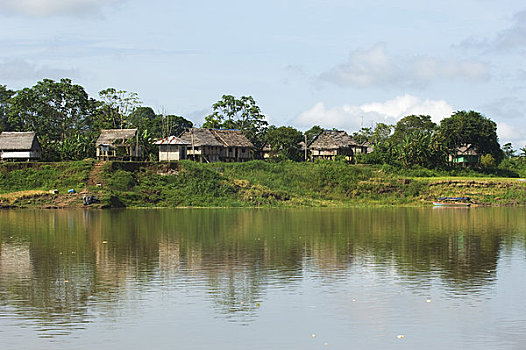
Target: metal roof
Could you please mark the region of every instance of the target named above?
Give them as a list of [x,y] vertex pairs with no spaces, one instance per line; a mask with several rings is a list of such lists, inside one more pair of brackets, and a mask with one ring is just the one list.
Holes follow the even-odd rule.
[[161,139],[155,142],[154,144],[159,145],[190,145],[190,143],[175,136],[168,136],[168,137]]

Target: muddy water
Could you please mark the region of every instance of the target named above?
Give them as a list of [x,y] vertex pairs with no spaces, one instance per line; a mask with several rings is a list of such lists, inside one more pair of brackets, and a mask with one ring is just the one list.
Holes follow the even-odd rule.
[[281,349],[442,349],[446,348],[483,349],[521,349],[526,342],[526,208],[418,209],[384,209],[203,209],[98,211],[68,210],[40,211],[25,210],[0,211],[0,343],[2,349]]

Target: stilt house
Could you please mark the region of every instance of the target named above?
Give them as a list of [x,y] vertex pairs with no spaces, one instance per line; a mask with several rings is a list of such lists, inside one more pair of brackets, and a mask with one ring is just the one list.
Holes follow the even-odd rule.
[[241,162],[249,160],[253,158],[253,154],[254,146],[240,130],[221,130],[215,129],[211,131],[214,135],[223,145],[220,156],[221,161],[228,162]]
[[328,130],[324,130],[314,138],[308,147],[311,153],[311,160],[322,159],[327,159],[334,160],[338,156],[343,156],[346,160],[350,161],[353,159],[353,155],[359,150],[360,152],[367,151],[367,147],[363,147],[356,142],[344,131]]
[[215,136],[210,129],[196,128],[189,128],[182,133],[179,138],[188,143],[187,150],[187,158],[193,160],[203,162],[216,162],[220,161],[221,152],[222,152],[223,145]]
[[138,136],[137,129],[108,129],[106,130],[102,130],[100,135],[96,142],[96,157],[100,160],[141,160],[141,150],[138,144]]
[[453,165],[466,167],[471,166],[475,166],[479,165],[481,160],[481,156],[478,152],[475,146],[471,144],[466,144],[456,149],[455,154],[449,156],[449,162]]
[[42,150],[37,138],[35,132],[2,132],[0,135],[0,154],[2,160],[23,161],[28,161],[40,159],[41,157]]

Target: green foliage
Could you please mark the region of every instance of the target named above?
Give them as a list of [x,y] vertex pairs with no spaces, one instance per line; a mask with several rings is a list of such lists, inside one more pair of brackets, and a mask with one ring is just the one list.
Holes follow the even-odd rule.
[[102,100],[102,104],[100,106],[99,125],[103,126],[106,128],[112,128],[116,129],[125,128],[129,125],[128,117],[141,105],[137,93],[121,90],[117,90],[114,88],[108,88],[99,92],[99,96]]
[[93,117],[96,104],[94,100],[89,98],[87,94],[81,86],[72,84],[70,79],[62,79],[58,82],[48,79],[44,79],[31,88],[26,88],[19,91],[11,98],[6,128],[10,131],[36,131],[43,149],[43,160],[58,160],[70,158],[61,158],[60,148],[67,139],[74,139],[79,135],[89,132],[93,123]]
[[65,162],[49,164],[43,163],[5,163],[0,165],[0,193],[5,193],[28,190],[43,190],[58,189],[64,192],[68,189],[72,188],[79,189],[83,187],[88,178],[92,164],[90,161],[78,161],[76,162]]
[[323,130],[319,125],[316,125],[314,126],[305,132],[305,134],[307,137],[307,144],[309,144],[313,141],[315,137],[319,135]]
[[395,142],[402,140],[409,135],[416,134],[414,133],[432,134],[432,132],[436,130],[437,126],[434,122],[431,121],[431,117],[427,115],[410,115],[403,118],[398,122],[394,128],[394,132],[391,139]]
[[278,157],[283,160],[285,159],[299,161],[304,159],[304,155],[301,149],[300,143],[304,140],[303,136],[301,132],[291,127],[283,127],[270,126],[266,134],[266,143],[271,147],[271,158]]
[[495,160],[491,154],[481,155],[481,165],[485,168],[491,168],[495,166],[496,165],[496,161]]
[[12,91],[8,89],[4,85],[0,85],[0,131],[4,131],[9,129],[8,118],[8,114],[10,106],[11,101],[11,97],[14,95],[14,91]]
[[107,176],[108,187],[109,186],[111,190],[120,191],[127,191],[132,190],[136,183],[135,177],[134,177],[133,173],[122,170],[116,170]]
[[439,127],[439,134],[443,141],[445,146],[450,154],[454,154],[459,147],[470,144],[481,154],[490,154],[498,164],[503,158],[503,153],[498,142],[497,131],[497,127],[496,123],[477,112],[473,111],[459,111],[454,113],[451,117],[442,120]]
[[260,108],[256,103],[252,96],[243,96],[238,99],[231,95],[223,95],[221,100],[217,102],[212,106],[214,112],[205,118],[204,128],[223,129],[237,129],[242,130],[246,137],[258,148],[262,147],[264,143],[264,135],[267,129],[268,122],[265,119],[267,118],[261,112]]

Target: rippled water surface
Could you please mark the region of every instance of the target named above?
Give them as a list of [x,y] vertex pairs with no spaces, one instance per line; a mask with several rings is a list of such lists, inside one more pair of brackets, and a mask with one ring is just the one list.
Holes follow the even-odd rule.
[[0,349],[6,349],[423,349],[523,349],[526,343],[526,208],[416,209],[399,209],[188,209],[166,210],[75,211],[0,211]]

